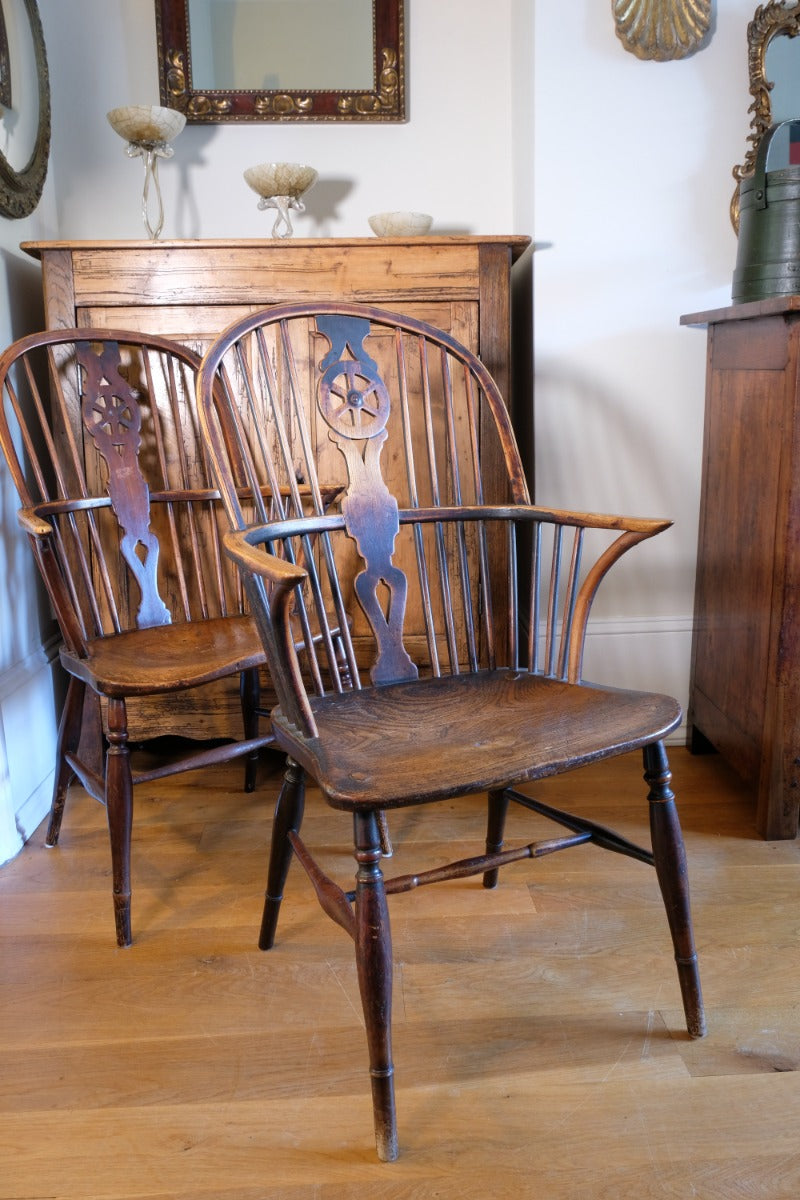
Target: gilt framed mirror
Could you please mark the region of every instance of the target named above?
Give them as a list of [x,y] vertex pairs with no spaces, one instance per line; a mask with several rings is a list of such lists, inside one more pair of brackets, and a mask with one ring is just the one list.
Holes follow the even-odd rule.
[[2,37],[0,41],[0,105],[0,143],[0,214],[15,219],[26,217],[35,209],[41,197],[47,172],[51,131],[51,119],[49,74],[42,26],[36,0],[1,0]]
[[751,125],[747,140],[749,144],[743,163],[734,167],[733,174],[737,184],[731,203],[731,220],[736,231],[739,224],[739,184],[754,173],[756,158],[761,140],[773,124],[796,117],[800,120],[800,89],[796,82],[800,77],[800,41],[793,41],[800,32],[800,2],[781,1],[758,6],[747,30],[749,78]]
[[404,0],[155,0],[161,104],[184,112],[189,123],[293,121],[320,122],[332,121],[395,122],[405,121]]

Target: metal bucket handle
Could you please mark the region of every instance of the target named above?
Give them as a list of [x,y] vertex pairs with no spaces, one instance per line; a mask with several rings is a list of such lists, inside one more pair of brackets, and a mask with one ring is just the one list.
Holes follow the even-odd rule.
[[755,209],[760,210],[767,208],[766,170],[769,153],[774,135],[784,126],[793,124],[800,123],[800,117],[787,119],[771,127],[760,141],[757,153],[753,178]]

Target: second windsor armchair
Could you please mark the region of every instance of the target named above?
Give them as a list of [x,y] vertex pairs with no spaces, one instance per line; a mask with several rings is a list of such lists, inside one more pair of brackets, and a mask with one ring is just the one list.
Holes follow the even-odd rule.
[[[70,679],[58,735],[54,789],[46,844],[57,843],[69,784],[76,776],[92,796],[106,803],[110,836],[117,943],[131,943],[130,858],[134,784],[245,755],[247,790],[254,788],[257,751],[273,741],[269,728],[259,733],[259,669],[266,658],[255,626],[245,607],[241,583],[220,548],[220,506],[198,435],[194,394],[198,356],[167,339],[133,332],[85,329],[64,329],[25,336],[0,355],[0,444],[20,499],[19,522],[27,535],[63,637],[60,659]],[[240,680],[243,737],[212,746],[198,746],[156,764],[134,770],[129,747],[129,702],[151,696],[163,704],[180,692],[232,676]]]

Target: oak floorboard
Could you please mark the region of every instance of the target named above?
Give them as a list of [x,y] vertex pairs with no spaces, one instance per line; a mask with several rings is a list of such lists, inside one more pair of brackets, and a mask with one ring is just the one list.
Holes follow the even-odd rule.
[[[685,1032],[666,925],[653,872],[647,866],[587,847],[510,868],[492,893],[473,879],[393,897],[395,1039],[401,1154],[397,1164],[379,1164],[374,1156],[362,1020],[351,943],[323,916],[301,871],[290,873],[275,949],[266,955],[256,949],[269,826],[281,773],[273,757],[264,759],[257,793],[242,793],[240,764],[140,787],[134,827],[134,946],[122,951],[113,945],[108,845],[103,809],[73,787],[59,849],[45,851],[40,829],[18,857],[0,870],[0,1200],[364,1200],[494,1200],[687,1200],[795,1200],[800,1193],[800,917],[800,843],[763,843],[753,832],[754,804],[723,762],[673,749],[671,757],[686,839],[709,1027],[707,1039],[691,1041]],[[604,764],[534,789],[549,803],[575,806],[646,844],[647,805],[638,756]],[[396,853],[386,873],[442,862],[444,838],[456,856],[471,854],[482,839],[483,800],[391,814]],[[327,809],[311,788],[303,834],[343,883],[352,877],[348,818]],[[513,814],[509,841],[552,826]]]

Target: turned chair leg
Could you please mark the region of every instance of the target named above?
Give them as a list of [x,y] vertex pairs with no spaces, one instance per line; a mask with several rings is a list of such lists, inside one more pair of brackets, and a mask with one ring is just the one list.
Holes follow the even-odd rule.
[[[505,822],[509,804],[509,798],[505,790],[493,790],[488,793],[488,813],[486,843],[486,854],[499,853],[503,847]],[[484,888],[491,889],[497,886],[499,874],[498,867],[485,871],[482,880]]]
[[75,754],[79,747],[81,735],[85,689],[84,682],[71,675],[59,726],[57,742],[55,776],[49,821],[45,841],[46,847],[54,847],[58,842],[68,788],[75,774],[66,759],[67,754]]
[[304,811],[305,791],[305,772],[292,758],[287,758],[283,784],[277,801],[273,823],[266,894],[259,940],[259,948],[266,951],[273,946],[283,892],[293,852],[289,837],[290,832],[299,833]]
[[105,793],[112,859],[113,893],[117,941],[120,946],[131,945],[131,894],[130,871],[131,837],[133,810],[133,790],[128,742],[127,718],[125,700],[111,698],[108,702],[108,749],[106,757]]
[[670,787],[671,775],[663,742],[643,748],[645,779],[649,786],[650,820],[652,844],[656,870],[672,937],[688,1032],[693,1037],[703,1037],[706,1032],[706,1027],[690,906],[685,849],[674,797]]
[[380,868],[381,845],[378,815],[374,811],[354,814],[355,854],[357,864],[355,909],[356,925],[355,938],[357,969],[368,1042],[377,1153],[382,1162],[397,1159],[398,1149],[391,1040],[392,970],[391,938],[383,875]]
[[[250,668],[240,672],[240,699],[245,740],[257,738],[259,729],[259,718],[260,684],[258,668]],[[254,749],[245,759],[245,778],[244,787],[246,792],[255,791],[259,751]]]

